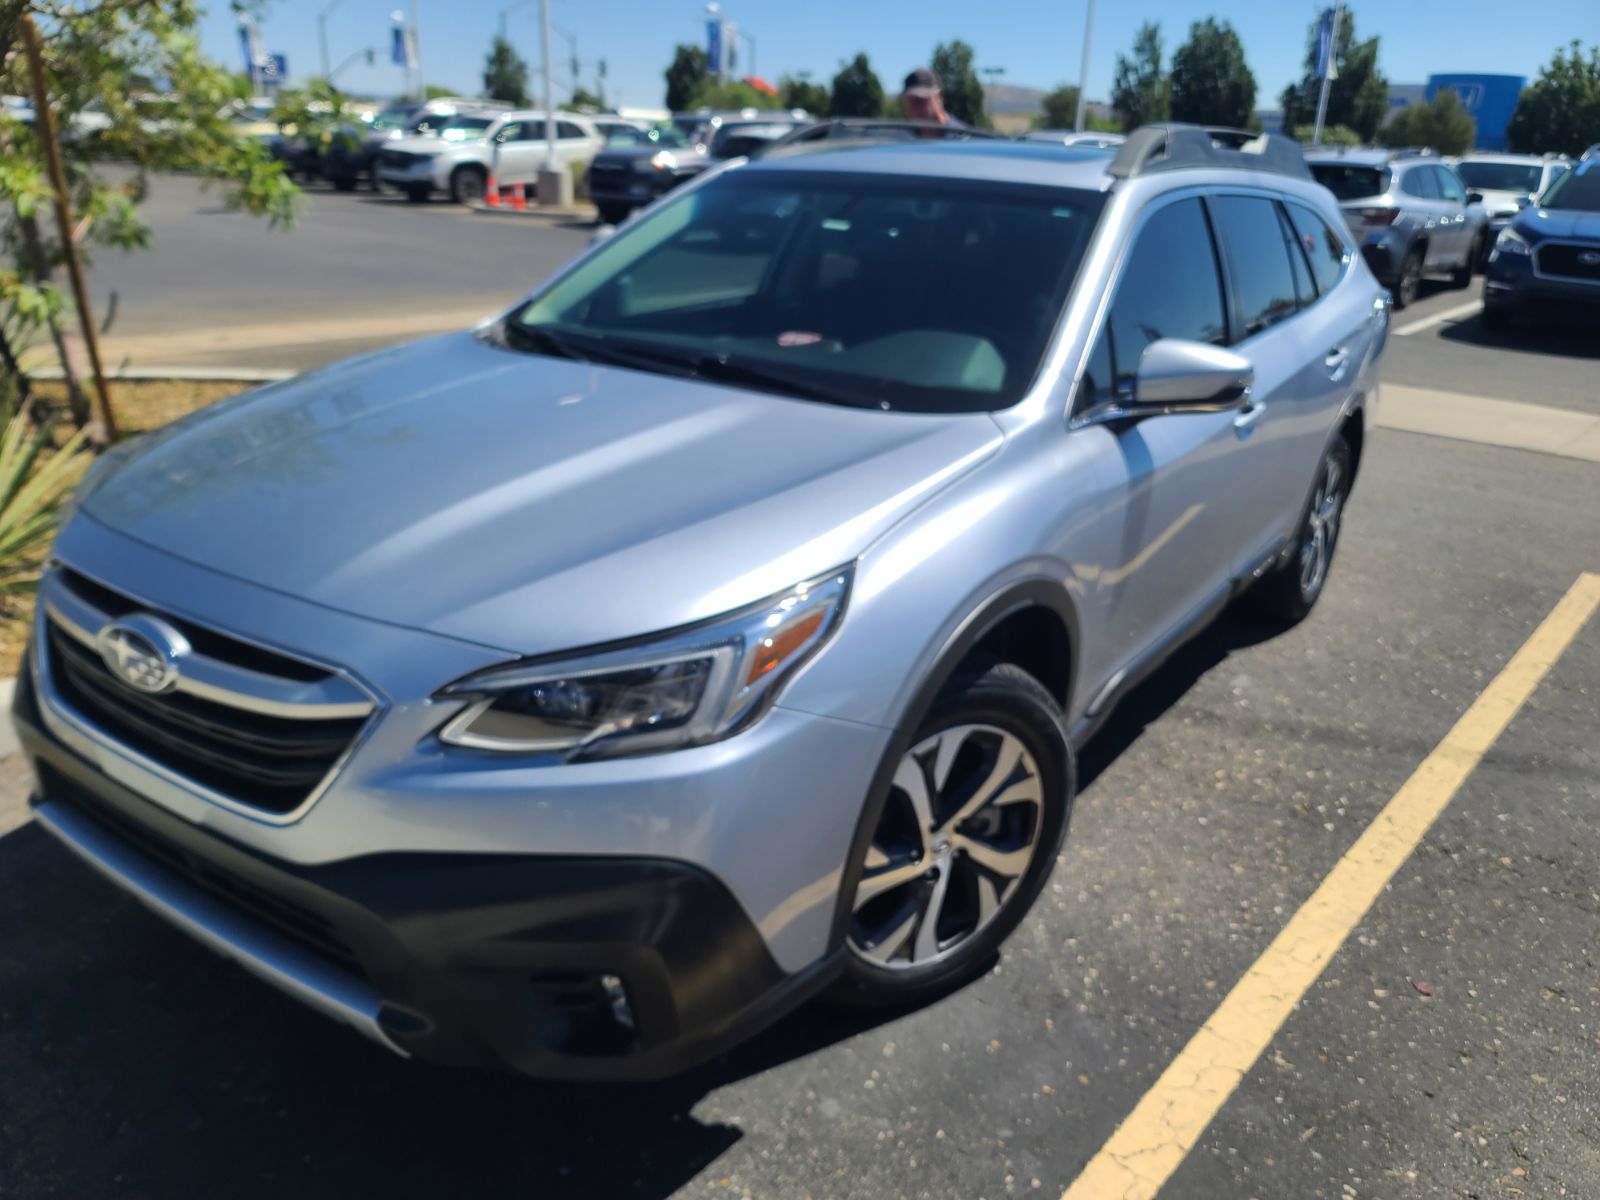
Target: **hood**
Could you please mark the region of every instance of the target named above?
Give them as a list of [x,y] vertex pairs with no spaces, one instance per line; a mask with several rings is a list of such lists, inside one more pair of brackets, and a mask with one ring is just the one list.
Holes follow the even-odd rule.
[[382,142],[383,151],[399,151],[431,157],[450,154],[454,152],[465,152],[467,156],[480,158],[484,156],[486,140],[482,138],[466,140],[448,140],[432,135],[419,135],[392,139]]
[[1600,213],[1574,210],[1549,209],[1530,207],[1517,217],[1513,224],[1517,231],[1531,242],[1548,238],[1571,238],[1600,241]]
[[904,516],[1000,447],[999,426],[985,414],[933,416],[854,409],[500,349],[466,332],[382,352],[234,398],[167,428],[95,483],[80,510],[108,527],[199,565],[343,611],[525,654],[554,652],[655,632],[727,612],[851,560]]

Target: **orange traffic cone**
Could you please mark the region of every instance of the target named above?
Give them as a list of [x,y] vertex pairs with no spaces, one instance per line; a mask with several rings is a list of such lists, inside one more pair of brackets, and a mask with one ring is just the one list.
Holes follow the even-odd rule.
[[512,209],[519,212],[527,211],[524,183],[518,180],[513,186],[511,205]]
[[487,180],[483,203],[488,207],[494,208],[500,205],[499,187],[495,178],[491,175]]

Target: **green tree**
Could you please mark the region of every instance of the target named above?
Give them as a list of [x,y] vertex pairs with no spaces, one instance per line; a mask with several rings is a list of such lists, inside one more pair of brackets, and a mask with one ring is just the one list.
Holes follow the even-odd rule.
[[428,100],[454,97],[460,93],[456,89],[445,85],[429,84],[424,86],[424,98]]
[[530,102],[528,91],[528,65],[517,53],[508,40],[498,35],[492,40],[483,71],[483,94],[491,99],[507,102],[517,107],[527,107]]
[[734,80],[719,84],[710,80],[695,97],[693,107],[704,107],[716,110],[733,111],[749,108],[767,111],[780,109],[782,99],[741,80]]
[[601,112],[606,111],[606,105],[603,99],[580,85],[571,95],[568,102],[570,109],[582,112]]
[[1560,152],[1576,156],[1600,137],[1600,47],[1591,45],[1586,57],[1576,39],[1564,50],[1558,50],[1533,83],[1523,91],[1507,131],[1511,150],[1528,153]]
[[1431,103],[1406,107],[1398,112],[1379,132],[1379,138],[1384,145],[1392,147],[1429,147],[1445,155],[1462,155],[1472,148],[1476,132],[1475,120],[1463,110],[1456,90],[1442,87]]
[[[79,227],[74,240],[86,258],[100,245],[131,250],[147,246],[151,235],[136,213],[152,172],[184,169],[222,188],[226,206],[264,215],[279,227],[292,224],[297,190],[260,141],[240,134],[231,115],[250,94],[235,74],[202,58],[198,48],[202,6],[195,0],[100,0],[92,5],[54,5],[39,27],[44,42],[45,88],[56,126],[62,133],[68,198]],[[0,222],[0,375],[10,378],[12,389],[29,387],[18,360],[19,346],[45,336],[54,343],[67,384],[74,419],[81,425],[89,416],[62,338],[63,299],[52,277],[64,254],[47,220],[52,197],[41,143],[22,124],[0,114],[0,211],[10,217]],[[32,95],[31,76],[20,46],[20,0],[0,0],[0,93]],[[93,137],[69,136],[91,106],[104,115]],[[94,156],[114,158],[130,169],[111,174],[94,170]],[[137,85],[139,77],[164,81],[159,93]]]
[[1242,43],[1229,23],[1207,18],[1192,24],[1188,41],[1178,47],[1173,56],[1171,76],[1171,116],[1176,121],[1208,125],[1221,125],[1246,128],[1254,118],[1256,82],[1245,61]]
[[932,70],[939,76],[945,110],[952,117],[974,127],[987,127],[990,123],[985,111],[985,93],[974,64],[974,51],[970,45],[958,39],[935,47],[930,64]]
[[884,90],[865,53],[858,53],[854,59],[843,65],[833,79],[828,114],[839,117],[879,117],[884,111]]
[[802,109],[814,115],[827,114],[830,103],[830,93],[825,86],[790,76],[785,76],[778,82],[782,107],[788,109]]
[[1146,22],[1137,31],[1131,58],[1118,55],[1111,103],[1126,130],[1130,131],[1142,125],[1164,121],[1170,118],[1170,81],[1163,70],[1162,61],[1163,50],[1159,24]]
[[[1322,145],[1336,148],[1340,147],[1353,148],[1361,146],[1363,141],[1360,135],[1346,126],[1338,125],[1325,125],[1322,138]],[[1314,124],[1295,126],[1291,132],[1294,139],[1306,145],[1310,145],[1314,136]]]
[[[1353,14],[1345,8],[1335,43],[1334,60],[1338,74],[1330,85],[1325,124],[1344,125],[1354,130],[1364,142],[1373,141],[1388,112],[1388,83],[1377,67],[1380,40],[1376,37],[1357,43]],[[1316,76],[1317,38],[1318,22],[1313,22],[1309,30],[1304,79],[1285,89],[1281,96],[1284,126],[1288,128],[1314,124],[1322,81]]]
[[696,98],[708,83],[709,67],[706,51],[698,46],[680,44],[676,47],[673,60],[665,71],[666,89],[665,107],[674,112],[686,111],[694,105]]
[[1062,84],[1046,94],[1042,101],[1042,112],[1035,122],[1037,128],[1064,130],[1074,129],[1080,88],[1075,85]]

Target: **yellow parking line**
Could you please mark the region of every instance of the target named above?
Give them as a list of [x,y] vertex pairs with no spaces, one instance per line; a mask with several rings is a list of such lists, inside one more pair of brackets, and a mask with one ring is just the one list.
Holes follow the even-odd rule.
[[1063,1200],[1151,1200],[1172,1175],[1297,1004],[1509,723],[1600,605],[1600,574],[1583,573],[1531,636],[1378,815],[1150,1089],[1063,1195]]

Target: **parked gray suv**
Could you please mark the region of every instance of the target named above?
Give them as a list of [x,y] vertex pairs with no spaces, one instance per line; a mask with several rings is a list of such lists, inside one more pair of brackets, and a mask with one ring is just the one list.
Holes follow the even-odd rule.
[[14,714],[37,777],[36,820],[94,867],[215,950],[396,1052],[436,1061],[499,1064],[545,1077],[640,1078],[675,1071],[729,1045],[825,987],[856,1004],[913,1004],[982,971],[1040,892],[1061,848],[1075,791],[1074,756],[1129,689],[1239,593],[1282,624],[1304,617],[1323,591],[1376,402],[1388,304],[1291,142],[1176,126],[1141,129],[1117,152],[999,141],[821,142],[708,173],[591,249],[513,310],[473,331],[372,354],[225,402],[101,459],[57,541]]
[[1490,239],[1487,214],[1480,193],[1469,191],[1454,170],[1431,153],[1403,151],[1324,151],[1309,158],[1310,171],[1335,196],[1371,270],[1392,291],[1395,308],[1404,308],[1415,299],[1423,277],[1445,275],[1454,287],[1469,287],[1474,272],[1485,259]]

